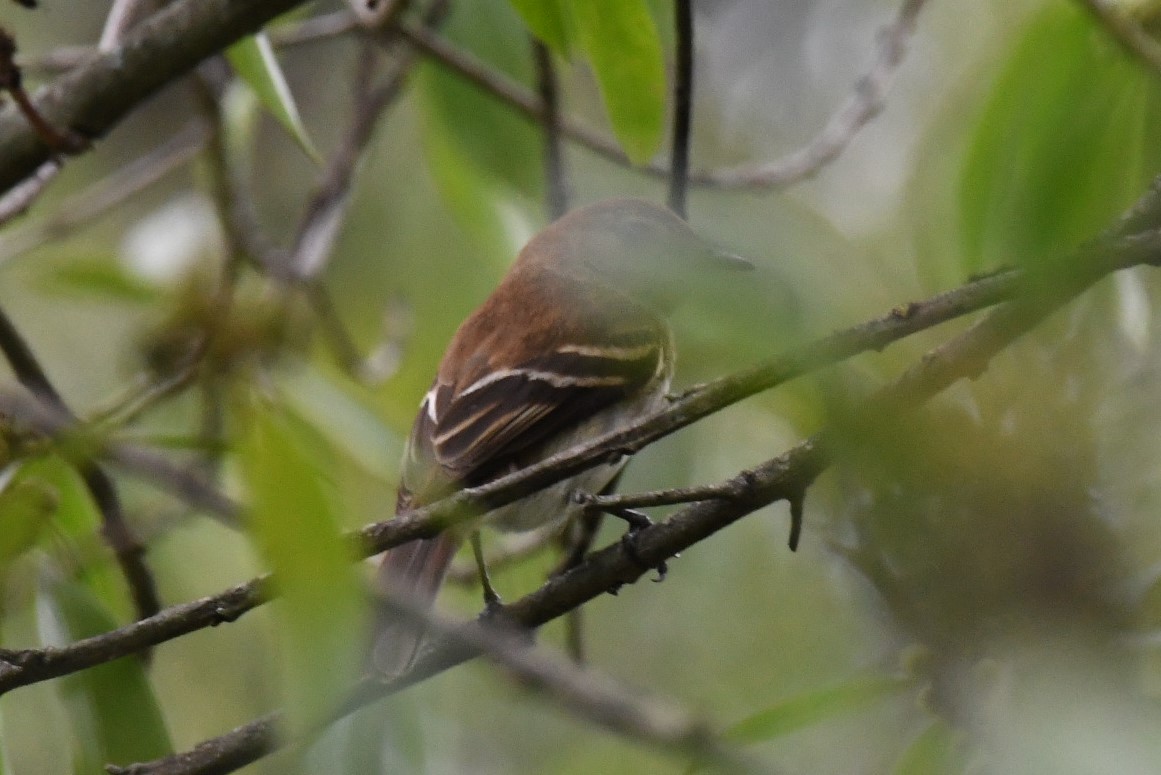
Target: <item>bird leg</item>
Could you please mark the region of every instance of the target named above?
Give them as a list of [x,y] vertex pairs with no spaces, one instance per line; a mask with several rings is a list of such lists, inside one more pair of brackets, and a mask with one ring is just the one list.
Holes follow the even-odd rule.
[[496,611],[502,604],[501,598],[493,587],[483,554],[480,533],[478,529],[471,532],[470,541],[483,592],[485,608],[485,614],[489,615]]
[[[586,510],[604,512],[621,519],[628,524],[628,530],[622,537],[621,542],[628,557],[637,565],[644,570],[656,569],[658,576],[652,581],[659,582],[664,580],[668,572],[667,562],[663,560],[656,565],[648,564],[641,557],[636,544],[637,533],[654,524],[646,514],[636,509],[596,502],[591,494],[578,490],[572,493],[571,497],[574,502],[583,506]],[[602,495],[610,493],[619,479],[619,475],[602,491]],[[607,591],[615,595],[621,585],[617,583]]]

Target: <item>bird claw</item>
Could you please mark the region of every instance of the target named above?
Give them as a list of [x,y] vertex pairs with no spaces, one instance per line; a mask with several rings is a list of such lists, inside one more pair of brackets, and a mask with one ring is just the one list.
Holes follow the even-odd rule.
[[649,517],[640,512],[631,512],[634,516],[634,521],[623,515],[617,515],[629,521],[630,527],[622,537],[621,543],[629,559],[640,568],[647,571],[653,569],[657,570],[657,577],[651,580],[655,583],[663,582],[668,572],[668,566],[665,560],[655,565],[647,563],[640,555],[637,545],[637,537],[640,531],[653,524]]
[[484,609],[481,616],[486,619],[492,619],[502,612],[503,606],[503,601],[499,594],[489,586],[485,591],[483,596],[484,602]]

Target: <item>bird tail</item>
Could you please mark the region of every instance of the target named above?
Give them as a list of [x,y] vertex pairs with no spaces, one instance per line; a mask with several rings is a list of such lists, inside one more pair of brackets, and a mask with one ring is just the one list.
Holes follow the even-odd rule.
[[[415,605],[430,607],[443,583],[452,559],[463,539],[451,531],[445,531],[432,538],[414,541],[388,550],[384,555],[378,571],[378,583],[384,592],[395,594]],[[385,605],[375,620],[371,658],[373,667],[382,674],[389,676],[400,673],[410,665],[422,644],[424,633],[422,626],[390,612]]]

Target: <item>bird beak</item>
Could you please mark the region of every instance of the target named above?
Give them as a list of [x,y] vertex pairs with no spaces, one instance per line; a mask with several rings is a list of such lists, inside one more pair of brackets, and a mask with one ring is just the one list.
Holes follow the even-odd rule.
[[724,248],[712,244],[709,246],[708,257],[713,267],[729,270],[753,270],[755,267],[752,262]]

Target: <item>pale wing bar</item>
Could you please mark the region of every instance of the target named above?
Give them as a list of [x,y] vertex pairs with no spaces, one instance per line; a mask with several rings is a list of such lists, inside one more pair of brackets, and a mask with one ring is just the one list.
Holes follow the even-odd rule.
[[600,409],[648,383],[657,370],[662,354],[662,343],[624,347],[568,346],[512,369],[499,370],[478,379],[452,397],[445,410],[439,410],[432,448],[439,464],[462,480],[486,478],[514,462],[513,458],[573,422]]

